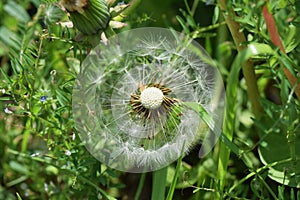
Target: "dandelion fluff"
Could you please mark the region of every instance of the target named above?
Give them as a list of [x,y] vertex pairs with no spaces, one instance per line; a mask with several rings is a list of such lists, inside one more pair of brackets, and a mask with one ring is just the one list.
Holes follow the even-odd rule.
[[198,43],[176,32],[160,28],[141,28],[123,32],[109,39],[107,45],[101,44],[94,49],[82,64],[82,69],[76,80],[73,93],[73,113],[76,128],[82,141],[93,156],[110,167],[123,171],[136,173],[157,170],[168,165],[180,157],[182,153],[187,154],[196,143],[201,143],[200,156],[204,156],[213,148],[219,135],[211,131],[196,111],[186,106],[183,102],[193,102],[205,109],[214,119],[214,126],[220,126],[222,117],[222,110],[224,95],[219,72],[207,63],[210,59]]

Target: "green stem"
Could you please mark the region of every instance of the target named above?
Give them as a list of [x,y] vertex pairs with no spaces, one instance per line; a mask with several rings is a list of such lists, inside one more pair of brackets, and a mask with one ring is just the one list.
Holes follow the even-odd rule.
[[[256,118],[259,118],[263,112],[263,109],[259,101],[260,97],[256,79],[253,63],[249,60],[247,60],[242,66],[243,73],[246,83],[247,87],[247,91],[252,107],[253,114],[254,114]],[[230,31],[235,44],[238,51],[239,52],[246,48],[246,45],[245,45],[247,41],[244,34],[240,30],[240,25],[238,22],[234,21],[233,16],[236,16],[235,15],[234,11],[226,6],[226,0],[218,0],[218,5],[219,3],[220,8],[224,13],[224,17],[226,21],[228,27]]]
[[107,38],[109,38],[115,35],[116,35],[116,34],[113,29],[109,26],[104,30],[104,32]]
[[21,148],[21,152],[24,153],[27,151],[28,144],[31,133],[32,121],[34,120],[31,118],[27,118],[26,127],[24,131],[23,136]]
[[199,0],[194,0],[191,11],[191,16],[193,17],[196,11],[197,6],[198,8]]
[[179,173],[181,166],[183,156],[183,152],[185,143],[184,143],[181,151],[181,155],[177,162],[177,164],[174,177],[171,184],[166,200],[172,200],[173,198],[173,194],[174,196],[175,189],[177,182],[179,174]]
[[116,17],[112,19],[115,21],[121,21],[123,20],[134,11],[137,7],[142,1],[143,0],[131,0],[129,3],[129,7],[125,9],[122,13],[121,13]]
[[[260,117],[263,111],[263,109],[259,101],[260,97],[255,74],[253,63],[247,59],[242,63],[242,68],[246,83],[248,96],[252,106],[252,111],[256,118]],[[228,27],[232,35],[234,42],[239,53],[247,47],[245,45],[246,41],[245,35],[240,31],[240,24],[233,20],[233,16],[236,16],[232,8],[228,8],[226,4],[226,0],[218,0],[219,7],[224,13],[224,17]],[[237,88],[233,89],[229,87],[230,83],[229,82],[226,96],[229,102],[226,106],[226,110],[224,126],[224,134],[231,142],[233,136],[235,121],[236,102],[235,102],[237,95]],[[216,196],[220,199],[223,197],[222,192],[225,186],[227,169],[228,164],[230,155],[230,150],[224,143],[220,143],[219,153],[218,168],[217,176],[219,181],[219,191]],[[229,77],[229,80],[232,80],[235,88],[238,76],[238,66],[233,66],[230,75],[233,75],[235,77]]]

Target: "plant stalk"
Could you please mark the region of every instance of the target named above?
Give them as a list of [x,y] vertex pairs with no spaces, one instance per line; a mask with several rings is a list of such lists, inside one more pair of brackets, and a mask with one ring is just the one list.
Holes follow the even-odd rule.
[[[255,117],[258,118],[262,115],[263,109],[259,101],[260,97],[258,87],[253,64],[250,60],[246,60],[242,66],[243,75],[244,75],[247,87],[247,93],[252,107],[252,111]],[[246,39],[244,34],[240,30],[240,24],[233,19],[235,12],[230,8],[226,4],[226,0],[218,0],[218,4],[221,10],[224,13],[224,17],[237,49],[239,53],[246,48]],[[219,154],[218,167],[217,176],[219,181],[218,184],[219,190],[217,194],[218,199],[221,199],[223,195],[223,190],[225,186],[227,169],[228,164],[230,155],[230,150],[224,143],[220,143]],[[234,116],[229,115],[232,111],[234,114],[236,107],[234,106],[231,108],[226,107],[226,111],[232,123],[228,124],[229,122],[225,124],[225,128],[224,133],[227,138],[232,141],[233,136]],[[226,124],[231,126],[226,128]],[[234,68],[230,71],[235,70]],[[227,109],[232,109],[228,111]],[[227,94],[227,96],[231,96]]]
[[[279,34],[276,25],[274,17],[269,10],[267,4],[265,4],[262,11],[265,21],[270,37],[271,40],[275,46],[279,47],[281,51],[285,54],[286,54],[286,52],[283,45]],[[284,70],[284,73],[291,85],[291,87],[297,86],[295,88],[295,93],[299,100],[300,100],[300,84],[296,77],[285,67],[283,70]]]
[[[244,77],[246,82],[247,88],[247,93],[252,107],[252,111],[256,118],[259,118],[263,112],[263,109],[259,101],[260,97],[258,88],[257,83],[253,62],[249,60],[243,64],[242,69]],[[247,46],[245,45],[247,41],[244,34],[240,30],[240,24],[233,19],[232,16],[235,16],[235,12],[231,9],[226,7],[226,0],[218,0],[218,5],[219,3],[220,8],[224,13],[224,17],[235,44],[236,47],[239,53],[241,51]]]

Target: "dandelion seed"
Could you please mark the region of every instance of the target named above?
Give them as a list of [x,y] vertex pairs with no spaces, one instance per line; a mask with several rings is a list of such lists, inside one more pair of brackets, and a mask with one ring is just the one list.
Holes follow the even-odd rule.
[[12,114],[13,112],[6,107],[4,110],[5,113],[8,114]]
[[[165,29],[153,28],[144,28],[121,33],[115,37],[109,39],[107,45],[100,45],[88,57],[82,65],[84,69],[77,79],[73,93],[73,110],[76,128],[91,154],[104,163],[113,168],[129,172],[142,172],[156,170],[168,165],[180,157],[182,148],[185,155],[200,138],[205,142],[210,130],[195,111],[185,106],[184,102],[195,102],[204,108],[210,113],[214,113],[215,105],[213,97],[216,90],[215,76],[220,77],[219,72],[203,62],[194,50],[204,52],[197,44],[184,38],[180,35]],[[89,115],[89,110],[95,111],[94,115]],[[213,148],[211,144],[204,147]]]

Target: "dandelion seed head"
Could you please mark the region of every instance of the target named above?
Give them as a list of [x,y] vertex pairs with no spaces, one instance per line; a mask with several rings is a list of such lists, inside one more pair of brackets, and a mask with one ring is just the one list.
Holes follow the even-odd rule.
[[[212,105],[215,89],[215,78],[211,73],[215,74],[215,70],[209,70],[213,68],[204,63],[193,51],[203,51],[194,41],[184,39],[181,34],[158,28],[143,28],[121,33],[114,37],[109,38],[107,45],[100,45],[93,50],[84,63],[82,73],[78,76],[73,93],[73,113],[75,121],[75,125],[81,139],[93,156],[109,166],[116,169],[129,172],[143,172],[157,170],[168,165],[180,157],[182,153],[187,154],[194,145],[209,134],[209,130],[196,111],[184,106],[183,102],[195,102],[213,113]],[[91,110],[94,114],[90,115]]]

